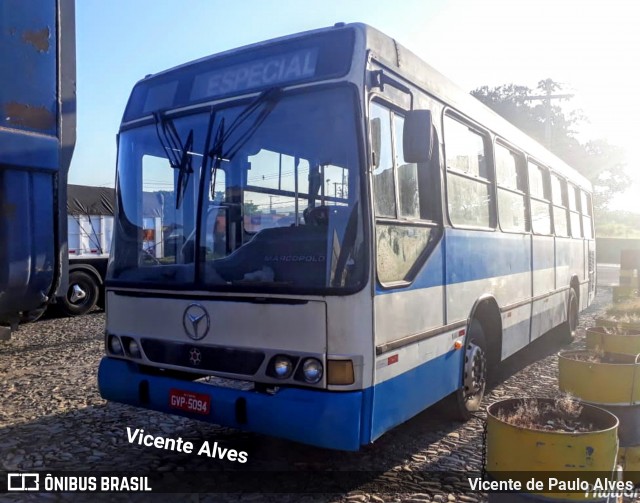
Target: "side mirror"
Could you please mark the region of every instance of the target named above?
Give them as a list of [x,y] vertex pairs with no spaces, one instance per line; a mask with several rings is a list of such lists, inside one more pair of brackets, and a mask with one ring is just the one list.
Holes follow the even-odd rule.
[[404,161],[407,163],[427,163],[432,159],[434,144],[434,139],[432,117],[430,110],[413,110],[408,112],[405,118],[403,132],[403,141]]

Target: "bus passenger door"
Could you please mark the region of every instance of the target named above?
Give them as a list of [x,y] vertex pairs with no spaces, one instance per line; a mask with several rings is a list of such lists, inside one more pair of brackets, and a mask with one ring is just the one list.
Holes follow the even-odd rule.
[[450,334],[439,334],[444,324],[444,245],[440,213],[439,156],[435,131],[424,133],[425,142],[434,139],[435,152],[427,162],[407,160],[404,153],[405,120],[408,125],[414,119],[381,101],[373,101],[370,105],[370,129],[372,148],[371,182],[375,215],[374,230],[374,251],[376,259],[376,278],[374,296],[374,339],[376,359],[372,413],[371,440],[375,440],[387,430],[403,422],[455,390],[459,386],[458,365],[453,361]]

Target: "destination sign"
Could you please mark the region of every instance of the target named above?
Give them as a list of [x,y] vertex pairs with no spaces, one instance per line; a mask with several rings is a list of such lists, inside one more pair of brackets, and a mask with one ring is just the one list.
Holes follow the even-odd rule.
[[123,123],[149,115],[152,111],[160,111],[205,102],[217,98],[244,94],[273,87],[282,87],[286,85],[340,77],[348,73],[354,54],[354,30],[345,28],[307,35],[281,42],[244,48],[192,62],[144,79],[136,84],[123,117]]
[[191,99],[201,99],[207,97],[241,92],[253,89],[271,86],[315,77],[318,54],[317,48],[311,48],[279,55],[219,69],[197,76],[194,81]]

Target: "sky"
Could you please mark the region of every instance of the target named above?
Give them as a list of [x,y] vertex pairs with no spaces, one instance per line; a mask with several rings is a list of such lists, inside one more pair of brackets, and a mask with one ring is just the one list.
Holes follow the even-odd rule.
[[466,90],[512,83],[535,87],[539,81],[548,78],[563,84],[563,92],[574,94],[574,98],[563,105],[567,111],[578,108],[590,121],[578,127],[581,141],[602,138],[627,150],[628,169],[636,181],[626,194],[615,198],[612,208],[640,212],[640,170],[635,153],[639,133],[640,101],[638,90],[640,42],[640,4],[632,0],[370,0],[76,0],[77,82],[77,143],[69,174],[70,183],[113,187],[115,178],[116,135],[128,97],[135,83],[143,77],[198,58],[263,40],[344,22],[365,22],[393,37]]

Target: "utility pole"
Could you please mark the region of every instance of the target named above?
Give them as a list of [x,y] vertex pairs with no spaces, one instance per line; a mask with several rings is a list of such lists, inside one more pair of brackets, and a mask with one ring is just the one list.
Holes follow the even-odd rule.
[[523,98],[526,100],[543,100],[545,109],[545,139],[546,147],[550,149],[552,145],[551,116],[552,111],[551,104],[551,99],[565,99],[572,98],[574,94],[551,94],[553,81],[551,79],[547,79],[542,82],[544,82],[545,94],[541,95],[527,96]]

